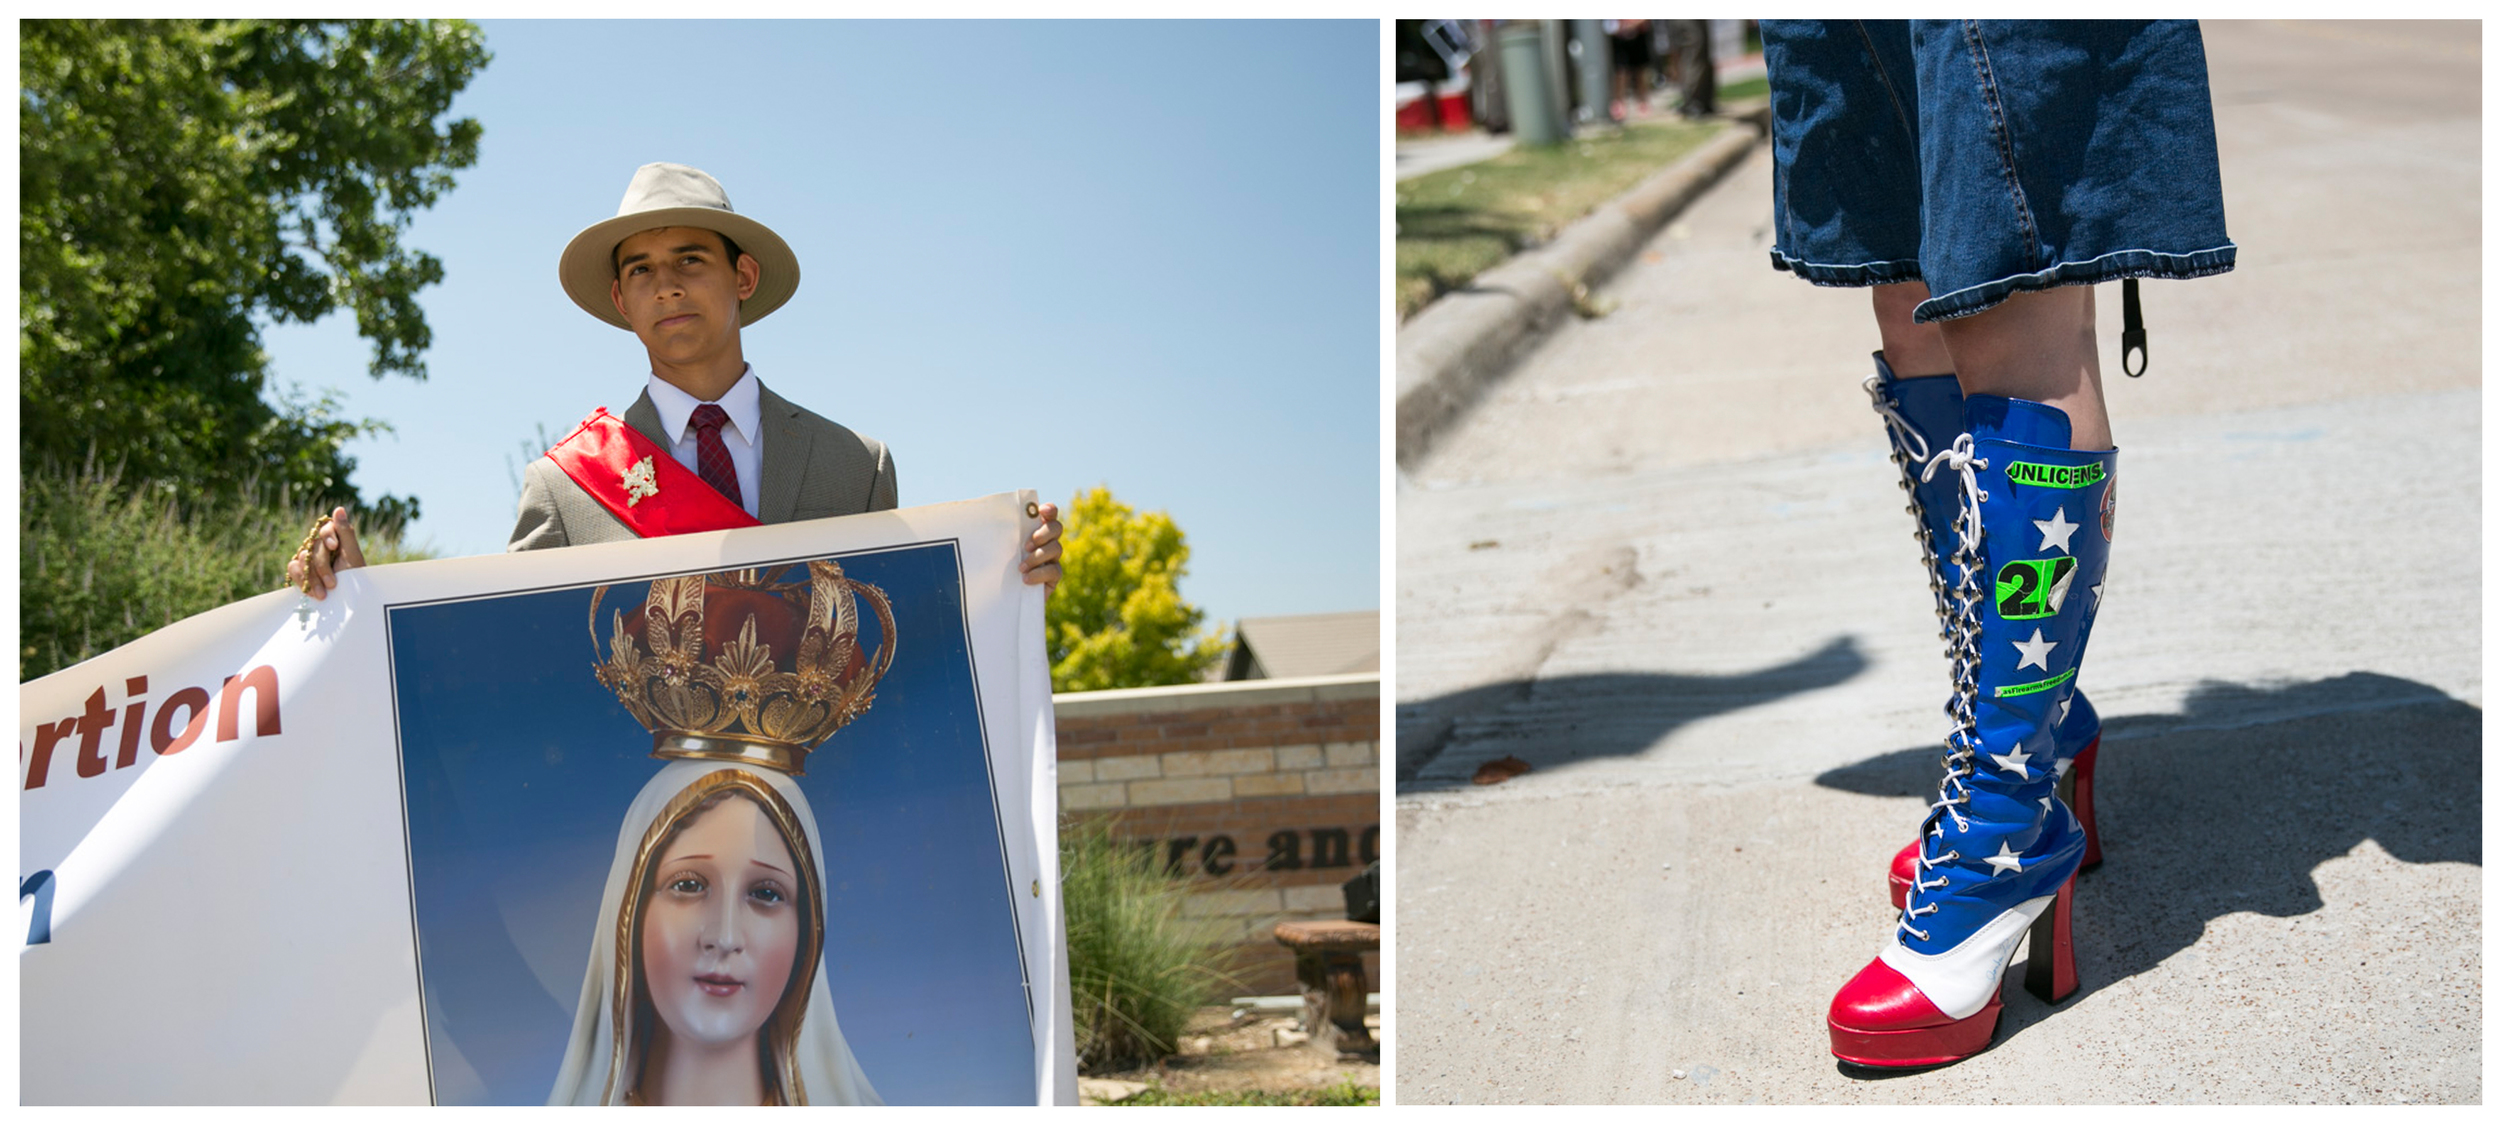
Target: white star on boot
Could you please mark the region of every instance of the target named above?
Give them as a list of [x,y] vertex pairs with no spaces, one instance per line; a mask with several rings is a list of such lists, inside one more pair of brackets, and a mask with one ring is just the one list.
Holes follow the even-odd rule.
[[2017,746],[2010,753],[1989,755],[2002,768],[2014,771],[2023,779],[2029,779],[2027,762],[2031,755]]
[[2054,549],[2071,554],[2070,540],[2073,532],[2083,525],[2067,522],[2061,505],[2055,512],[2051,521],[2034,520],[2034,525],[2043,534],[2043,540],[2039,549],[2043,551]]
[[2047,658],[2050,652],[2059,642],[2045,641],[2042,629],[2035,627],[2034,634],[2028,641],[2016,640],[2011,642],[2021,655],[2016,671],[2036,666],[2045,671]]
[[1999,854],[1992,856],[1983,856],[1983,860],[1995,868],[1990,877],[2011,873],[2017,873],[2022,869],[2019,856],[2010,850],[2010,843],[2001,841]]

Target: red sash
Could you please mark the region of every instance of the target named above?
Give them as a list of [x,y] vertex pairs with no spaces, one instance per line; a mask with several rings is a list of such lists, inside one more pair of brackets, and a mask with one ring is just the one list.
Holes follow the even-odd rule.
[[568,477],[639,536],[648,537],[757,526],[761,522],[675,460],[674,455],[601,407],[574,432],[545,453]]

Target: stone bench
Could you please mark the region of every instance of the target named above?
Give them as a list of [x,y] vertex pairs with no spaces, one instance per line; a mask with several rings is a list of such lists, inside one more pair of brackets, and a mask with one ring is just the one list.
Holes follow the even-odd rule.
[[1314,1044],[1344,1052],[1371,1053],[1379,1048],[1364,1023],[1369,985],[1361,954],[1380,948],[1380,925],[1344,920],[1286,921],[1275,925],[1275,940],[1293,952],[1303,996],[1302,1029],[1311,1035]]

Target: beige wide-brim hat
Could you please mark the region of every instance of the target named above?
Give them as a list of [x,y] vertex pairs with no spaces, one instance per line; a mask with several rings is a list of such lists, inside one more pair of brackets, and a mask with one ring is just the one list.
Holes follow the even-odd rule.
[[667,227],[691,227],[715,231],[728,237],[759,262],[761,277],[755,292],[740,303],[741,324],[753,324],[784,304],[796,290],[801,274],[794,253],[781,237],[758,221],[735,213],[720,183],[706,172],[680,164],[650,163],[636,170],[615,216],[589,226],[573,237],[562,253],[559,265],[560,284],[577,305],[602,321],[630,331],[630,324],[616,311],[611,296],[614,248],[623,240],[641,231]]

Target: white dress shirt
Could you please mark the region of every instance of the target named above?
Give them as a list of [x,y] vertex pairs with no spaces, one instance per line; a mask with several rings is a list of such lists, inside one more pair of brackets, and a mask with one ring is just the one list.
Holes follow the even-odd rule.
[[[760,517],[760,446],[761,442],[760,385],[749,363],[736,383],[714,403],[724,410],[729,421],[721,429],[721,439],[734,465],[743,507],[750,516]],[[700,476],[697,429],[691,424],[694,409],[705,403],[653,373],[646,387],[666,433],[672,438],[671,452],[681,465]]]

